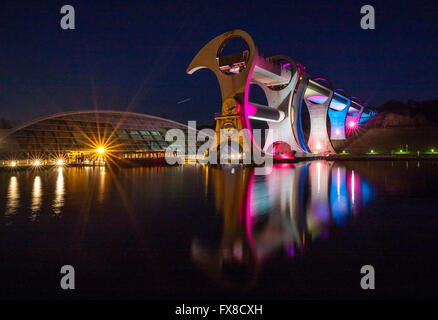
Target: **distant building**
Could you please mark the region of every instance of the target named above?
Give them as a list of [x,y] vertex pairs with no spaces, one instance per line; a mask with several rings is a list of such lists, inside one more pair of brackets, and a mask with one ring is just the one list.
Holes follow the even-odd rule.
[[[14,159],[21,160],[43,159],[48,161],[52,158],[62,157],[70,162],[82,163],[97,158],[104,153],[116,159],[151,159],[164,158],[165,151],[169,144],[165,139],[166,132],[170,129],[180,129],[184,131],[187,139],[188,126],[171,120],[149,115],[123,111],[92,111],[83,111],[67,112],[39,118],[12,129],[0,136],[0,152],[2,160]],[[180,155],[187,151],[187,140],[184,147],[171,143],[175,155]]]

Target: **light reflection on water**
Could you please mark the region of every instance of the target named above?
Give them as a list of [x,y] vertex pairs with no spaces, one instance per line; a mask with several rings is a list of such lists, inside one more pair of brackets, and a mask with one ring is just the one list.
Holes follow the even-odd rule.
[[64,196],[65,190],[64,183],[63,168],[58,168],[58,174],[56,182],[55,197],[55,198],[52,205],[54,213],[58,215],[59,214],[61,213],[62,208],[64,204]]
[[332,228],[343,224],[350,218],[359,213],[361,207],[370,202],[373,196],[371,185],[357,173],[340,165],[324,161],[316,161],[308,163],[286,164],[276,164],[271,175],[255,175],[252,169],[243,169],[242,174],[234,174],[229,170],[213,169],[212,177],[217,211],[223,215],[223,231],[219,246],[211,245],[195,238],[192,244],[192,258],[206,273],[223,284],[242,288],[242,282],[246,282],[243,287],[249,286],[255,281],[263,263],[279,251],[293,259],[298,254],[303,254],[310,243],[320,238],[327,238]]
[[30,220],[35,222],[38,218],[38,211],[40,210],[42,203],[42,191],[41,180],[40,176],[35,176],[33,184],[31,206],[31,213]]
[[19,206],[19,200],[20,196],[19,191],[19,186],[18,181],[16,176],[11,176],[9,180],[8,192],[5,216],[7,217],[16,213],[16,211]]
[[[187,165],[176,167],[151,167],[126,169],[77,167],[0,172],[0,205],[2,210],[1,227],[3,238],[2,254],[8,258],[0,262],[0,269],[4,275],[3,293],[26,294],[31,288],[36,293],[30,297],[39,297],[46,292],[48,283],[54,283],[53,293],[59,293],[58,278],[54,282],[51,276],[58,276],[59,265],[73,263],[81,270],[81,295],[86,299],[91,291],[111,297],[116,292],[119,297],[132,295],[136,298],[153,297],[213,297],[222,295],[256,293],[256,297],[270,297],[277,292],[280,298],[299,297],[301,293],[318,298],[322,296],[312,291],[324,282],[328,291],[333,283],[330,277],[351,272],[364,263],[378,263],[379,271],[392,275],[394,264],[402,265],[408,256],[411,262],[391,283],[395,286],[415,269],[433,278],[432,268],[417,263],[419,254],[428,257],[429,262],[436,262],[437,215],[432,209],[438,207],[434,188],[438,177],[438,162],[411,163],[382,161],[370,162],[315,162],[276,165],[269,176],[255,175],[252,168],[210,167]],[[350,297],[350,277],[338,287],[333,287],[332,298],[343,288],[343,297]],[[29,285],[21,280],[29,274],[38,274]],[[26,284],[26,288],[17,289],[17,283]],[[138,295],[132,293],[132,288],[138,289]],[[409,232],[413,225],[416,232]],[[110,278],[112,286],[107,287]]]
[[[247,246],[246,251],[258,261],[262,261],[271,252],[278,248],[282,248],[287,252],[302,252],[306,241],[328,235],[330,225],[342,225],[350,217],[358,214],[361,206],[370,202],[373,192],[370,185],[357,173],[333,162],[315,161],[315,162],[291,164],[277,164],[270,175],[255,175],[253,169],[245,168],[233,171],[225,167],[221,169],[205,167],[199,172],[204,187],[202,196],[207,198],[211,190],[217,212],[223,215],[224,226],[223,235],[225,257],[229,246],[234,247],[230,252],[235,252],[243,258],[242,246]],[[6,221],[15,215],[29,198],[30,220],[37,221],[44,208],[45,202],[55,215],[61,215],[65,204],[67,191],[84,207],[89,207],[90,203],[104,204],[110,209],[112,199],[108,193],[110,177],[114,180],[119,195],[124,202],[130,202],[130,192],[138,192],[136,186],[140,183],[138,179],[153,180],[161,171],[144,168],[141,175],[122,173],[119,177],[111,171],[103,168],[61,168],[31,174],[32,187],[29,195],[24,194],[27,189],[21,190],[20,183],[25,184],[30,173],[23,173],[27,178],[12,175],[8,182],[5,212]],[[170,192],[160,194],[163,198],[189,192],[189,190],[180,190],[179,184],[171,183],[168,187]],[[195,260],[202,245],[194,241],[193,250]],[[185,175],[182,167],[173,178],[177,181]],[[129,181],[119,181],[121,177],[129,177]],[[56,179],[54,184],[49,183],[56,173]],[[66,186],[66,174],[70,177]]]
[[[41,215],[62,215],[68,188],[69,192],[73,195],[73,205],[79,204],[76,209],[81,211],[83,206],[87,206],[91,203],[101,204],[105,199],[105,183],[104,168],[66,168],[61,167],[55,168],[12,172],[10,177],[7,182],[7,197],[5,198],[5,212],[4,216],[6,225],[13,224],[15,220],[20,221],[19,216],[29,211],[28,215],[29,221],[38,222]],[[70,177],[68,187],[66,184],[66,176]],[[8,175],[4,171],[1,175]],[[90,176],[90,169],[92,173]],[[96,180],[96,173],[98,177]]]

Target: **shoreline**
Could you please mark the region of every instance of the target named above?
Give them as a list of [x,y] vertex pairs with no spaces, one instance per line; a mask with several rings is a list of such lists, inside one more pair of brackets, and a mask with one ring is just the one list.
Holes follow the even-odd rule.
[[[438,161],[438,154],[416,155],[411,154],[401,155],[346,155],[339,154],[326,156],[319,155],[304,157],[298,157],[291,159],[273,159],[273,163],[295,163],[313,161],[319,161],[323,160],[328,161],[370,161],[368,162],[377,161]],[[6,166],[0,166],[0,171],[5,171],[40,170],[52,168],[84,167],[106,167],[107,165],[69,164],[63,166],[51,165],[42,165],[38,167],[35,167],[31,165],[21,165],[14,167]],[[124,167],[128,168],[133,167],[154,167],[158,166],[163,167],[168,167],[176,166],[162,163],[137,163],[131,166],[127,165],[119,167]],[[241,165],[258,167],[264,165],[236,163],[226,163],[222,164],[213,164],[210,166],[227,165]],[[186,163],[180,165],[191,165],[196,163]],[[197,162],[201,164],[203,163]]]

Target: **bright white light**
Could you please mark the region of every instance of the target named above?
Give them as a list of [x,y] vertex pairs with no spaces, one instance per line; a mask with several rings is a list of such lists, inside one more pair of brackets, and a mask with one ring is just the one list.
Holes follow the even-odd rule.
[[316,149],[319,150],[321,149],[321,143],[318,141],[316,145]]
[[104,147],[99,147],[98,149],[97,147],[97,151],[99,154],[103,154],[105,151]]
[[62,159],[58,159],[56,162],[56,163],[58,166],[62,166],[64,164],[64,160]]
[[336,135],[340,135],[340,130],[338,128],[336,131]]
[[230,68],[229,70],[230,72],[235,74],[239,72],[240,68],[237,66],[238,67]]
[[33,165],[37,167],[38,166],[40,166],[41,162],[39,160],[35,160],[33,164]]
[[16,161],[12,161],[10,165],[11,167],[15,167],[16,165]]
[[349,125],[351,128],[355,127],[355,122],[354,121],[350,121],[349,124]]

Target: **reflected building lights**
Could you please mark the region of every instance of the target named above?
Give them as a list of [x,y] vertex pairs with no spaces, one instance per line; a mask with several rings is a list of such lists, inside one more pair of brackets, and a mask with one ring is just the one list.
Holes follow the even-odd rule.
[[64,207],[65,186],[63,172],[63,168],[59,167],[61,168],[58,168],[58,174],[56,182],[55,191],[55,199],[53,200],[52,207],[53,211],[56,215],[60,215],[63,205]]
[[101,205],[102,204],[104,203],[105,197],[105,184],[107,176],[105,169],[105,167],[104,166],[99,168],[99,184],[97,190],[97,203]]
[[310,163],[309,169],[310,195],[308,201],[306,217],[307,225],[313,239],[321,233],[323,225],[330,220],[330,212],[328,196],[329,182],[332,164],[331,162],[318,161]]
[[18,180],[16,176],[11,176],[11,177],[9,181],[8,192],[6,208],[5,212],[5,216],[9,216],[15,214],[17,209],[19,206],[19,201],[20,197],[19,190],[19,185]]
[[205,198],[209,197],[208,196],[208,192],[209,178],[209,167],[208,165],[203,167],[205,170],[204,169],[205,179]]
[[317,187],[317,192],[320,193],[321,185],[321,164],[319,161],[317,164],[317,182],[318,180],[317,184],[318,188]]
[[[369,202],[373,195],[371,185],[362,179],[359,174],[342,166],[333,166],[333,162],[319,161],[286,165],[280,164],[274,165],[272,173],[266,176],[254,175],[253,169],[245,169],[243,174],[230,174],[229,170],[212,169],[212,176],[210,180],[218,211],[223,214],[223,232],[219,246],[215,242],[209,245],[210,240],[204,242],[196,237],[192,244],[192,256],[196,263],[208,274],[226,286],[245,288],[251,285],[257,276],[262,265],[276,252],[281,251],[293,260],[298,254],[304,254],[307,247],[317,238],[325,239],[329,237],[333,225],[341,225],[351,216],[351,212],[357,214],[360,207]],[[235,270],[246,271],[245,279],[231,281]]]
[[42,189],[41,180],[40,176],[35,176],[33,184],[32,194],[31,203],[31,214],[29,219],[32,221],[36,221],[38,217],[38,212],[40,211],[42,203]]
[[351,199],[353,205],[354,205],[355,199],[355,188],[354,173],[354,169],[351,174],[351,197],[352,201]]
[[332,168],[332,178],[336,175],[336,179],[331,179],[330,196],[330,204],[332,216],[336,223],[341,225],[345,222],[349,212],[350,201],[347,193],[346,168],[342,167]]

